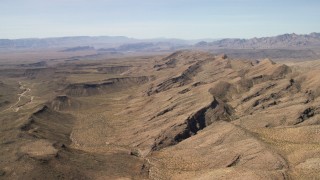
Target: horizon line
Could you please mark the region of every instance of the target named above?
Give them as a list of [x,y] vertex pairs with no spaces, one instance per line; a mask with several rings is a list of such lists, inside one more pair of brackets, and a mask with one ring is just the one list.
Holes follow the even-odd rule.
[[179,40],[192,41],[208,39],[214,40],[231,39],[248,39],[261,38],[274,37],[284,35],[310,35],[316,33],[320,33],[320,32],[312,31],[314,32],[306,33],[294,33],[296,32],[277,34],[278,35],[262,36],[258,37],[256,36],[248,38],[234,37],[219,37],[221,38],[205,37],[201,38],[189,39],[173,37],[160,37],[144,38],[132,37],[124,35],[72,35],[68,36],[68,35],[57,36],[37,37],[31,37],[11,38],[0,38],[0,40],[21,40],[36,39],[40,40],[45,39],[64,38],[86,37],[119,37],[131,39],[140,40],[147,40],[164,39],[168,39],[168,40],[172,39]]

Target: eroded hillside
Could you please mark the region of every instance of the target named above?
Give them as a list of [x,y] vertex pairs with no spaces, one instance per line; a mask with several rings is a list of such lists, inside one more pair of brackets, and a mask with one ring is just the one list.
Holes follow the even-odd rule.
[[140,57],[94,61],[60,61],[48,67],[29,68],[19,66],[1,70],[0,96],[1,128],[1,148],[0,175],[5,178],[18,179],[25,177],[34,178],[65,179],[115,179],[120,178],[139,179],[319,179],[320,161],[320,123],[319,79],[320,69],[316,66],[297,63],[289,66],[276,63],[268,59],[257,61],[251,61],[232,59],[225,55],[214,55],[206,52],[194,51],[179,51],[172,54],[163,56]]

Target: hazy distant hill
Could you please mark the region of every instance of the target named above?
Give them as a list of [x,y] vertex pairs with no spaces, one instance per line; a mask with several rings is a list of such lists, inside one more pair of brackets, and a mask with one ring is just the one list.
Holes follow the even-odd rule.
[[74,37],[66,37],[48,38],[36,39],[38,38],[22,39],[0,39],[0,48],[43,48],[64,47],[85,46],[97,46],[114,44],[118,44],[129,43],[138,42],[139,40],[122,36],[99,36],[95,37],[83,36],[76,36]]
[[189,44],[192,42],[178,39],[168,39],[164,38],[152,39],[138,39],[130,38],[123,36],[98,36],[94,37],[86,36],[76,36],[74,37],[68,37],[46,38],[42,38],[36,39],[38,38],[22,39],[0,39],[0,48],[6,49],[27,48],[61,48],[72,47],[91,46],[97,48],[109,48],[118,47],[125,44],[145,43],[149,43],[150,45],[154,43],[169,43],[174,45]]
[[124,44],[120,46],[115,50],[123,52],[130,51],[158,51],[175,50],[181,48],[187,47],[187,45],[186,43],[168,42],[153,42],[155,43],[149,42],[143,42],[139,43],[136,43]]
[[79,46],[75,47],[69,48],[62,50],[62,52],[69,52],[82,51],[91,50],[95,50],[94,47],[88,46]]
[[200,42],[195,45],[197,47],[204,47],[225,48],[232,48],[239,49],[243,48],[254,49],[258,49],[279,48],[283,48],[306,47],[310,47],[319,46],[320,44],[320,33],[313,33],[306,35],[299,35],[292,33],[294,34],[285,34],[277,36],[271,37],[254,38],[250,39],[223,39],[218,41],[208,42],[204,41]]

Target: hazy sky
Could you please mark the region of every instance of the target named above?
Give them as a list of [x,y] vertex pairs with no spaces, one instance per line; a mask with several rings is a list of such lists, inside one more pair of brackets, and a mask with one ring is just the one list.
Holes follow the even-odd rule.
[[117,35],[141,38],[146,38],[163,37],[193,39],[200,38],[216,38],[235,37],[244,38],[268,36],[294,32],[299,34],[303,34],[313,32],[320,32],[320,0],[0,0],[0,38],[49,37],[87,35],[93,36],[100,35],[108,35],[112,36]]

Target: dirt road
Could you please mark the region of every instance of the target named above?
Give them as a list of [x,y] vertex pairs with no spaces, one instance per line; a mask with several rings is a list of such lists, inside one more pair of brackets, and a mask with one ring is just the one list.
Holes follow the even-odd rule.
[[[31,90],[30,88],[26,88],[25,85],[24,86],[20,80],[19,82],[19,86],[20,86],[19,88],[24,91],[20,94],[16,94],[18,95],[18,99],[16,103],[12,105],[7,109],[2,112],[12,109],[11,110],[15,111],[13,112],[18,112],[20,109],[21,108],[28,104],[32,103],[32,102],[34,98],[34,96],[28,95],[26,94],[32,91]],[[19,105],[20,102],[22,97],[25,97],[30,98],[30,102],[29,100],[28,102],[21,105]]]

